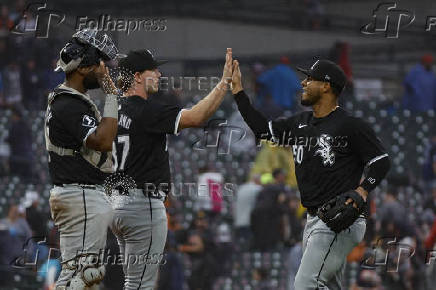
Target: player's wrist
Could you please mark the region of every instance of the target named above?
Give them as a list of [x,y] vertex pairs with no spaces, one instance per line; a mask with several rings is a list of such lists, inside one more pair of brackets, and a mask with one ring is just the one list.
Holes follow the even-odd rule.
[[360,194],[365,202],[367,201],[368,193],[363,187],[359,186],[355,191],[359,193],[359,196]]
[[232,85],[231,91],[232,89],[232,94],[235,95],[239,93],[239,92],[243,90],[243,89],[242,85]]
[[113,118],[118,119],[118,104],[117,95],[113,94],[107,94],[106,96],[103,114],[103,117]]
[[216,85],[216,87],[218,90],[222,90],[227,91],[229,87],[229,84],[225,78],[222,78],[220,82]]

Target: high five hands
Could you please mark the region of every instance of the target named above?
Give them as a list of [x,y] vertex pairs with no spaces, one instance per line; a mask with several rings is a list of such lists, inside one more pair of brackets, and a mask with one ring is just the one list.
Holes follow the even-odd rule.
[[240,73],[239,63],[237,60],[233,60],[232,55],[232,48],[227,48],[226,55],[226,60],[223,71],[222,82],[226,83],[231,85],[231,88],[232,94],[235,94],[244,89],[242,87],[241,71]]

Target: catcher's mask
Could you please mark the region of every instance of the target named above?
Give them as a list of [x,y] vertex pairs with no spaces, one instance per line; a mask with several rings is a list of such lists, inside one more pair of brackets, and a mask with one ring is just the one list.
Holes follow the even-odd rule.
[[115,59],[118,54],[118,50],[110,37],[106,34],[101,34],[95,29],[84,29],[73,34],[72,38],[59,53],[59,59],[57,63],[57,67],[54,70],[58,72],[62,70],[66,73],[70,72],[80,67],[90,66],[99,64],[101,60],[108,62]]

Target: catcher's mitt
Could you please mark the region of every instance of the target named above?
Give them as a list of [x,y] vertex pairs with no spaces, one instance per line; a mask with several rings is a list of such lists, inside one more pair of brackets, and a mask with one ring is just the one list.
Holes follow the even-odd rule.
[[[365,204],[365,202],[359,193],[353,190],[351,190],[340,195],[334,198],[327,202],[319,208],[317,214],[320,219],[334,232],[338,233],[351,226],[363,211]],[[346,205],[345,203],[350,197],[354,201]],[[353,202],[357,204],[357,208],[353,206]]]

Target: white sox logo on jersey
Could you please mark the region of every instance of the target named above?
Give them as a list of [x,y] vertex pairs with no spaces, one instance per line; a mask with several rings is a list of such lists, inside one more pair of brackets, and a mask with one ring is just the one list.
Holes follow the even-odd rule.
[[82,126],[89,127],[94,127],[96,126],[96,122],[95,118],[92,117],[87,115],[84,115],[82,121]]
[[318,143],[319,149],[315,150],[314,156],[320,155],[323,160],[323,165],[326,166],[332,166],[335,162],[335,155],[332,149],[332,147],[331,143],[333,142],[333,138],[330,135],[326,134],[322,134],[319,138],[319,145]]

